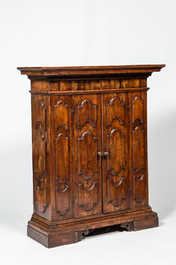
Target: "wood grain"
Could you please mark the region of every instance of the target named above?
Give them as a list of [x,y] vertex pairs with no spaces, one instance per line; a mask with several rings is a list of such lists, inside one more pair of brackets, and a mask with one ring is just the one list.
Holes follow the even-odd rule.
[[106,94],[102,95],[103,97],[102,109],[103,117],[103,153],[107,152],[109,156],[104,156],[103,163],[103,213],[109,212],[116,211],[129,208],[128,188],[128,165],[128,111],[127,113],[128,102],[127,93],[114,93],[112,94]]
[[128,231],[134,231],[158,226],[158,217],[148,204],[148,169],[147,146],[147,90],[147,77],[154,72],[159,72],[164,65],[134,65],[128,66],[58,67],[29,67],[18,68],[22,74],[26,74],[31,81],[32,134],[33,172],[33,203],[34,209],[32,217],[28,224],[28,236],[49,248],[77,242],[81,240],[94,229],[118,225]]
[[96,213],[101,213],[102,209],[101,188],[102,184],[101,169],[101,157],[98,156],[98,152],[101,152],[102,147],[101,144],[101,112],[100,95],[78,95],[76,96],[72,96],[73,112],[73,138],[74,136],[73,145],[73,150],[74,185],[74,198],[75,202],[74,207],[74,216],[77,217],[98,214]]

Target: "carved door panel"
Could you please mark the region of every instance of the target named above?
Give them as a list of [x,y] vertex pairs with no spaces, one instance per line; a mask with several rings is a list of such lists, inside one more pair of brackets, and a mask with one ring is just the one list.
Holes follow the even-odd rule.
[[87,216],[100,213],[102,212],[102,191],[101,158],[97,154],[102,151],[101,148],[101,104],[100,95],[76,95],[72,96],[73,112],[72,110],[73,120],[73,168],[74,190],[74,217],[78,217]]
[[71,97],[65,95],[63,96],[55,96],[51,97],[51,119],[52,149],[54,151],[52,155],[54,161],[53,165],[51,169],[54,177],[52,180],[55,188],[55,198],[52,199],[55,201],[53,220],[57,220],[68,219],[73,217],[73,209],[72,198],[73,194],[72,175],[72,135],[71,130],[72,126],[71,113]]
[[129,207],[129,203],[128,190],[129,188],[128,169],[128,110],[127,93],[114,93],[110,94],[104,94],[103,97],[103,162],[103,213],[110,212],[126,209]]
[[134,93],[129,93],[129,105],[130,109],[129,116],[129,124],[130,130],[129,149],[130,151],[129,156],[130,166],[129,164],[130,186],[130,191],[131,189],[130,198],[130,208],[140,207],[148,204],[148,173],[147,150],[147,105],[146,107],[147,101],[147,92],[136,92]]

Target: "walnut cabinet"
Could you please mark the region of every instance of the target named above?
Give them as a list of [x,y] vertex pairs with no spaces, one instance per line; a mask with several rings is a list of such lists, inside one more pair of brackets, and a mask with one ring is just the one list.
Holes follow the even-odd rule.
[[129,230],[136,230],[158,226],[158,218],[156,213],[152,211],[148,203],[148,172],[147,149],[147,89],[147,79],[154,71],[159,71],[165,65],[138,65],[132,66],[70,67],[26,67],[18,68],[22,74],[26,74],[31,81],[32,131],[33,165],[33,200],[34,212],[28,224],[28,235],[37,241],[48,247],[52,247],[77,242],[94,229],[109,226],[118,225]]

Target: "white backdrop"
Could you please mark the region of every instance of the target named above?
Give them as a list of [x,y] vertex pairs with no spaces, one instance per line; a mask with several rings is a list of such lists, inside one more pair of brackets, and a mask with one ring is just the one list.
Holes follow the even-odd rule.
[[[122,264],[176,264],[176,205],[175,198],[176,176],[175,172],[176,156],[175,152],[176,144],[176,90],[175,77],[176,67],[175,63],[176,55],[176,1],[172,0],[122,0],[49,0],[14,0],[1,1],[0,1],[0,118],[1,125],[0,139],[0,260],[3,265],[10,264],[47,264],[52,262],[62,264],[105,264],[109,262]],[[55,248],[49,250],[26,236],[26,224],[32,213],[32,171],[30,107],[30,83],[25,76],[21,76],[15,67],[30,66],[70,66],[103,65],[146,64],[163,64],[167,65],[160,73],[154,73],[148,80],[148,84],[151,88],[148,93],[149,176],[150,204],[160,217],[160,227],[158,228],[129,233],[111,233],[88,238],[76,244]]]

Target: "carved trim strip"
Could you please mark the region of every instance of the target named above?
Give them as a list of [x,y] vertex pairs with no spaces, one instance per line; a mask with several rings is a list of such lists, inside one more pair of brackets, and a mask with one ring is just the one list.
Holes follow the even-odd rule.
[[47,185],[44,185],[44,189],[42,190],[40,189],[39,184],[40,183],[36,182],[36,204],[41,213],[44,213],[46,211],[47,207]]
[[[79,106],[77,106],[77,129],[81,129],[84,125],[84,124],[89,123],[91,124],[93,128],[97,128],[97,105],[92,103],[92,101],[91,100],[86,98],[86,99],[83,100]],[[93,114],[91,111],[91,114],[88,108],[86,108],[85,113],[80,115],[80,112],[83,112],[84,106],[85,103],[89,104],[90,102],[92,109],[93,107]],[[83,118],[83,117],[85,118],[83,122],[80,121],[80,117]],[[90,119],[94,118],[94,120],[93,121]]]
[[34,145],[34,147],[35,145],[33,154],[34,158],[34,173],[36,176],[37,181],[36,182],[36,204],[38,207],[41,213],[43,213],[46,211],[47,205],[47,185],[45,184],[46,182],[47,170],[46,172],[47,164],[46,156],[47,152],[47,143],[44,138],[44,135],[40,132],[38,132],[34,141],[35,141]]
[[62,126],[66,129],[64,130],[68,130],[68,104],[64,104],[66,103],[62,100],[59,100],[55,106],[54,104],[54,131],[56,131]]
[[[120,132],[122,131],[121,130],[117,128],[113,128],[115,129],[112,129],[109,135],[107,135],[107,151],[109,154],[109,156],[107,158],[107,171],[111,171],[111,172],[114,176],[118,176],[120,174],[121,170],[125,169],[125,134]],[[115,132],[119,132],[121,140],[121,147],[123,144],[123,156],[122,158],[119,154],[119,159],[120,159],[122,160],[118,162],[116,158],[116,163],[119,162],[120,165],[120,162],[121,162],[121,167],[119,171],[120,172],[115,173],[114,170],[114,168],[110,168],[111,151],[110,148],[110,137],[113,137],[113,135]],[[122,137],[124,138],[122,141]]]
[[[112,180],[110,179],[107,180],[107,200],[108,204],[110,201],[114,207],[119,207],[122,203],[124,199],[125,201],[126,196],[125,198],[125,191],[123,187],[121,187],[122,184],[124,179],[126,178],[124,177],[123,176],[117,184],[114,184]],[[109,191],[111,190],[112,192],[112,188],[116,190],[115,195],[116,193],[116,199],[113,195],[113,198],[111,198],[111,193]],[[120,188],[124,190],[124,193],[122,197],[120,198],[119,199],[119,195],[118,191]],[[114,202],[115,200],[119,202],[116,203]],[[111,182],[112,186],[110,188],[110,184]]]
[[47,144],[44,138],[44,135],[40,132],[39,132],[36,137],[35,140],[34,158],[34,171],[36,175],[38,180],[41,182],[43,182],[47,173],[46,172],[46,167],[47,163],[46,158],[47,148]]
[[99,171],[93,171],[93,173],[91,177],[85,177],[84,173],[78,173],[78,175],[82,176],[84,180],[88,181],[89,180],[90,180],[95,176],[93,175]]
[[[60,192],[65,192],[69,187],[69,183],[68,185],[69,181],[69,177],[66,177],[65,181],[61,182],[63,181],[60,181],[59,177],[57,180],[59,183],[56,187],[59,191]],[[60,184],[64,184],[64,188],[62,190],[60,186],[61,186]]]
[[[119,120],[119,121],[121,125],[125,125],[122,121],[122,116],[125,116],[124,115],[124,113],[125,103],[122,101],[120,101],[119,97],[113,97],[108,104],[107,102],[106,105],[106,126],[109,127],[112,123],[115,120]],[[114,115],[115,117],[111,119],[111,122],[110,120],[110,116],[109,118],[110,114],[109,110],[110,106],[112,109],[113,105],[115,108],[114,102],[116,99],[119,103],[117,104],[120,106],[117,110],[121,112],[117,114],[120,115],[118,117],[116,116],[118,115],[114,113]],[[123,112],[121,107],[120,109],[121,106],[122,107],[123,106],[124,107],[123,110]],[[122,111],[123,113],[123,115],[122,115]]]
[[63,216],[67,214],[67,213],[70,209],[69,191],[69,185],[66,184],[68,180],[67,180],[63,183],[64,185],[64,189],[61,189],[60,186],[62,184],[57,185],[56,188],[56,212],[61,216]]
[[34,110],[36,113],[37,120],[35,124],[36,124],[35,127],[36,131],[38,129],[41,124],[41,126],[45,131],[46,129],[46,108],[44,103],[42,99],[38,99],[34,106]]
[[[94,174],[98,172],[98,161],[97,157],[98,147],[98,137],[94,136],[94,134],[90,131],[86,131],[80,136],[82,137],[78,137],[78,142],[77,140],[78,146],[78,152],[77,156],[78,154],[78,160],[77,158],[78,164],[78,175],[82,175],[83,178],[87,181],[87,180],[91,180],[93,178]],[[92,139],[92,140],[96,140],[95,147],[96,145],[96,151],[94,151],[95,159],[94,158],[95,163],[91,166],[94,167],[92,166],[96,167],[95,166],[97,167],[92,169],[92,174],[91,172],[90,177],[86,176],[85,175],[85,171],[84,173],[81,165],[82,158],[83,159],[85,158],[80,157],[80,152],[81,148],[80,144],[82,143],[79,141],[85,141],[85,137],[87,136],[88,138],[88,134],[91,135]],[[85,151],[84,154],[86,155]],[[89,146],[90,148],[92,147],[90,146]],[[91,153],[87,154],[90,155],[90,154]],[[87,160],[86,157],[85,159]]]
[[55,139],[55,166],[56,192],[55,197],[56,195],[56,211],[60,216],[64,216],[70,208],[70,204],[69,193],[70,193],[69,186],[69,165],[69,140],[68,136],[64,133],[59,133],[57,137]]
[[93,181],[93,183],[89,188],[85,188],[85,187],[83,183],[79,183],[78,185],[83,185],[84,190],[89,191],[90,191],[94,188],[97,183],[97,181]]
[[61,124],[57,127],[58,128],[54,130],[57,131],[58,131],[60,127],[63,127],[67,132],[68,130],[68,128],[66,128],[65,124]]
[[[135,177],[137,176],[135,175],[133,175],[133,198],[137,203],[141,203],[144,200],[145,196],[145,181],[144,176],[145,178],[144,172],[140,178]],[[142,194],[136,194],[139,193],[143,193],[143,194],[142,198],[140,195]],[[138,186],[138,188],[135,187]]]
[[89,211],[93,210],[94,206],[94,204],[98,204],[97,203],[93,203],[91,208],[86,209],[88,208],[86,208],[86,204],[82,205],[83,208],[85,212],[89,212]]
[[[59,133],[57,137],[55,139],[55,165],[56,173],[55,171],[56,180],[58,179],[62,179],[66,178],[67,175],[68,177],[69,171],[69,141],[68,136],[64,133]],[[65,170],[61,172],[59,171],[61,167],[63,167],[64,165],[65,164]],[[64,137],[64,146],[62,143],[61,137]],[[58,153],[59,151],[60,155],[58,157]],[[64,159],[65,157],[65,161]],[[59,174],[59,178],[58,176]]]
[[[134,124],[137,119],[140,119],[141,120],[141,125],[144,121],[144,103],[143,99],[140,98],[142,97],[136,96],[132,101],[132,124]],[[139,117],[140,114],[140,118]]]
[[[89,211],[93,210],[95,204],[96,205],[98,202],[98,181],[94,181],[92,185],[88,188],[85,188],[84,184],[82,183],[78,183],[78,206],[84,207],[83,208],[85,212],[89,212]],[[89,200],[88,198],[89,196]]]
[[143,126],[141,123],[140,119],[137,119],[134,124],[132,133],[133,149],[133,170],[134,170],[138,173],[142,172],[142,171],[145,167],[145,135]]
[[44,128],[44,126],[41,121],[38,120],[36,123],[35,129],[37,130],[40,124],[42,125],[40,126]]
[[112,181],[114,180],[109,179],[107,180],[108,182],[111,181],[112,185],[116,187],[120,186],[125,178],[124,176],[122,177],[121,177],[120,181],[116,184]]

